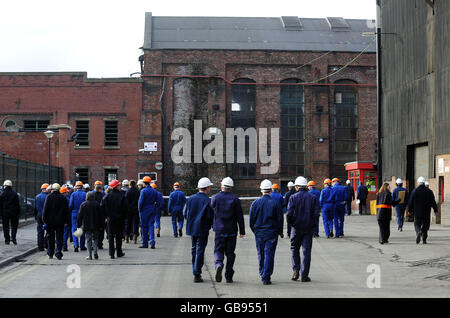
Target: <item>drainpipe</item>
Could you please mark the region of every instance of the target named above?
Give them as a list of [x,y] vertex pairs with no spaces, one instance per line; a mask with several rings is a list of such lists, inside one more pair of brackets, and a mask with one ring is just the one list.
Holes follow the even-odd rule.
[[381,0],[377,0],[377,55],[377,116],[378,120],[377,122],[378,126],[377,133],[377,159],[378,177],[382,184],[383,180],[382,152],[382,97],[382,69],[381,46]]

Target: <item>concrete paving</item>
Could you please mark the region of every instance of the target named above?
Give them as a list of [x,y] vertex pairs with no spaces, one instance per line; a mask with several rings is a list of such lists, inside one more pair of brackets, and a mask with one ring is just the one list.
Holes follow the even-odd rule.
[[[237,242],[234,283],[216,283],[213,256],[214,236],[212,230],[205,255],[205,265],[203,269],[204,283],[193,283],[190,250],[190,237],[173,238],[169,216],[162,218],[162,237],[157,239],[157,249],[140,249],[135,244],[124,244],[125,258],[110,260],[106,249],[99,251],[100,260],[85,260],[86,252],[74,253],[71,246],[61,261],[48,259],[44,252],[40,252],[0,269],[0,297],[149,297],[186,298],[244,297],[289,297],[399,297],[403,298],[418,297],[450,297],[450,229],[432,224],[427,245],[416,245],[413,223],[406,223],[403,232],[398,232],[394,219],[391,224],[391,236],[389,244],[382,245],[378,244],[378,226],[374,216],[353,215],[345,218],[345,238],[327,239],[323,237],[323,229],[321,224],[320,238],[314,239],[310,277],[312,281],[308,283],[290,281],[292,275],[289,239],[279,239],[271,285],[263,287],[258,274],[258,263],[254,237],[248,226],[248,220],[246,216],[247,236]],[[68,288],[66,283],[73,273],[67,270],[70,264],[78,264],[81,274],[81,288]],[[367,281],[372,272],[367,269],[372,263],[380,267],[380,288],[368,288]]]

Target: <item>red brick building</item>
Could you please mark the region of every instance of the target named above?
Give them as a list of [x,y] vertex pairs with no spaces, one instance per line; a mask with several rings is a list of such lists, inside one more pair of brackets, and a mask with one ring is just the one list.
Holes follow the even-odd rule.
[[[375,44],[370,37],[363,37],[361,33],[372,31],[372,24],[365,20],[347,20],[340,18],[314,19],[300,19],[296,17],[268,18],[176,17],[156,17],[147,12],[144,47],[143,115],[152,121],[155,114],[163,113],[163,130],[159,140],[163,149],[163,183],[167,190],[176,179],[190,189],[195,188],[198,177],[209,176],[217,187],[224,176],[232,176],[241,194],[255,194],[261,180],[267,178],[284,186],[291,180],[300,175],[315,179],[319,184],[327,177],[347,178],[343,163],[354,161],[376,162],[377,117],[376,108],[376,65]],[[193,137],[194,119],[202,121],[203,130],[209,127],[217,127],[223,132],[230,127],[280,128],[280,164],[277,174],[263,175],[259,164],[200,163],[172,163],[171,152],[178,141],[171,138],[172,131],[179,127],[188,128]]]

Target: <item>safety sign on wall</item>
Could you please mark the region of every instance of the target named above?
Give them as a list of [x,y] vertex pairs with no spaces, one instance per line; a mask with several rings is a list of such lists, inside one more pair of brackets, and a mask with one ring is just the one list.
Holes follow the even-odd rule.
[[155,152],[157,151],[157,142],[144,142],[144,151]]

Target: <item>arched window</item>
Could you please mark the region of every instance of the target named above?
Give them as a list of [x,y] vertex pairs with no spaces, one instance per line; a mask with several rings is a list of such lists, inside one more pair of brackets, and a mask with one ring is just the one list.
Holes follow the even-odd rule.
[[[304,87],[301,85],[280,85],[281,128],[280,152],[281,154],[281,176],[293,176],[304,175],[305,145],[305,127],[304,94]],[[300,79],[287,79],[280,82],[283,83],[301,83]]]
[[[334,93],[334,114],[333,118],[334,136],[334,159],[333,157],[334,172],[333,176],[340,178],[347,179],[347,174],[344,165],[345,163],[359,160],[358,159],[358,96],[356,87],[350,86],[335,86]],[[341,80],[334,83],[339,84],[356,84],[355,82],[348,80]]]
[[[237,128],[241,127],[245,130],[248,128],[256,128],[256,90],[255,85],[250,84],[232,84],[232,100],[231,104],[232,118],[232,128]],[[234,149],[234,154],[235,162],[232,166],[232,175],[241,178],[249,178],[256,177],[256,163],[249,163],[249,137],[246,137],[245,146],[246,150],[245,153],[246,163],[237,163],[237,139],[235,136]],[[233,81],[233,83],[254,83],[254,80],[243,78]]]

